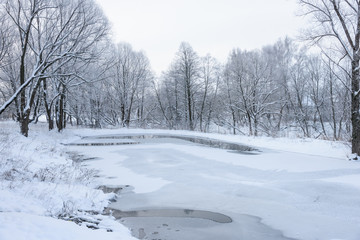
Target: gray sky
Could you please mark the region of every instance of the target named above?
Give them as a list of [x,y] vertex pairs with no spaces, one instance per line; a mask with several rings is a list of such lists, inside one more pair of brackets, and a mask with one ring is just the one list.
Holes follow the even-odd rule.
[[287,36],[296,37],[303,21],[300,17],[294,16],[297,8],[296,0],[97,0],[112,23],[114,34],[114,39],[117,43],[121,41],[130,43],[135,50],[143,50],[150,60],[153,69],[157,74],[167,69],[182,41],[187,41],[200,56],[209,53],[223,63],[226,59],[229,53],[234,47],[249,50],[259,48],[265,45],[275,43],[279,38]]

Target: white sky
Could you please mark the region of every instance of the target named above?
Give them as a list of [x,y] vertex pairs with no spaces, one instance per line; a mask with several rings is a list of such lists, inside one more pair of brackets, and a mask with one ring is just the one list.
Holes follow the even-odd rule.
[[150,60],[153,70],[157,73],[166,70],[172,61],[182,41],[188,42],[198,54],[202,56],[209,53],[223,63],[233,48],[250,49],[260,48],[265,45],[275,43],[279,38],[287,36],[296,37],[303,21],[301,17],[296,17],[295,13],[298,8],[295,0],[97,0],[112,24],[114,35],[114,39],[117,43],[121,41],[130,43],[135,50],[143,50]]

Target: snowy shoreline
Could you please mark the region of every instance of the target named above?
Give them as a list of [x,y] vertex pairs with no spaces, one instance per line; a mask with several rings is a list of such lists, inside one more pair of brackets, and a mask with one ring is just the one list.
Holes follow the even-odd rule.
[[[0,208],[0,240],[19,239],[111,239],[135,239],[129,230],[112,217],[100,215],[92,215],[87,212],[102,212],[104,208],[109,206],[109,200],[114,197],[114,193],[104,193],[98,186],[117,186],[121,184],[134,186],[133,193],[121,196],[117,204],[126,210],[130,210],[143,207],[177,207],[188,206],[193,209],[212,210],[230,215],[236,222],[241,220],[241,213],[262,218],[262,223],[280,230],[288,237],[300,239],[336,239],[357,240],[360,233],[357,229],[360,225],[358,201],[359,197],[356,191],[360,188],[359,162],[347,160],[348,147],[344,143],[305,139],[285,139],[259,138],[180,131],[132,129],[68,129],[60,134],[54,131],[48,132],[44,126],[33,125],[29,139],[18,134],[18,126],[11,122],[0,122],[0,149],[1,153],[0,182],[0,200],[3,204]],[[254,146],[262,150],[261,154],[251,156],[236,154],[219,149],[201,147],[189,144],[180,145],[170,142],[164,144],[160,142],[142,144],[98,146],[92,147],[63,145],[81,140],[85,136],[96,136],[109,134],[164,134],[198,136]],[[99,226],[100,230],[93,230],[86,227],[86,223],[80,226],[71,221],[60,220],[78,217]],[[293,219],[299,224],[293,225],[286,219]],[[186,172],[176,173],[186,167]],[[90,160],[82,162],[81,157]],[[350,224],[338,224],[345,221]],[[69,152],[76,153],[70,157]]]
[[96,188],[99,183],[95,177],[97,171],[83,167],[79,162],[73,161],[66,148],[60,144],[65,139],[75,137],[70,133],[59,134],[53,131],[49,132],[44,128],[35,126],[30,136],[26,138],[20,135],[16,123],[8,122],[0,122],[0,150],[1,154],[0,177],[0,200],[2,204],[0,208],[0,239],[5,240],[15,239],[19,240],[44,239],[98,239],[134,239],[131,235],[129,230],[116,221],[113,217],[102,215],[103,210],[114,197],[114,193],[106,193]]

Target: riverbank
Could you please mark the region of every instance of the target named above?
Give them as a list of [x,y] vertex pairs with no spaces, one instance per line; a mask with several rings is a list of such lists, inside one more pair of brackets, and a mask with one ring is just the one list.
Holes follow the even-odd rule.
[[[105,193],[97,188],[102,185],[126,186],[121,192],[121,197],[109,206],[125,213],[132,213],[136,210],[158,209],[163,213],[172,209],[198,210],[224,214],[232,219],[231,223],[211,223],[202,228],[186,228],[189,221],[182,219],[180,223],[157,222],[145,219],[134,218],[123,223],[136,230],[141,237],[146,233],[158,236],[163,233],[182,238],[181,225],[194,240],[197,234],[222,236],[226,233],[246,239],[255,234],[262,240],[261,234],[273,233],[274,239],[284,238],[309,240],[318,239],[338,239],[359,240],[360,212],[358,191],[360,187],[360,166],[358,161],[347,161],[349,148],[346,143],[307,139],[280,139],[212,134],[183,131],[128,129],[68,129],[61,133],[47,131],[45,126],[33,125],[29,139],[18,134],[18,126],[11,122],[0,122],[0,149],[1,153],[0,180],[0,239],[98,239],[123,240],[132,239],[130,231],[113,218],[99,214],[114,197],[113,193]],[[244,154],[221,148],[211,148],[206,145],[184,140],[190,136],[195,136],[215,139],[249,146],[259,150],[253,154]],[[134,139],[140,144],[125,144],[112,136],[131,134],[170,134],[176,138]],[[103,136],[99,145],[91,145],[99,140],[98,136]],[[87,221],[75,223],[74,219],[84,219]]]
[[49,239],[54,240],[77,239],[91,239],[128,240],[133,239],[129,230],[109,216],[102,216],[102,212],[115,195],[111,193],[106,194],[95,188],[100,184],[96,177],[97,171],[93,169],[88,169],[73,161],[74,155],[68,153],[66,148],[59,143],[75,137],[71,132],[60,133],[47,131],[46,126],[32,126],[30,137],[26,138],[18,134],[18,126],[12,122],[0,122],[0,203],[0,240],[24,239],[29,240]]

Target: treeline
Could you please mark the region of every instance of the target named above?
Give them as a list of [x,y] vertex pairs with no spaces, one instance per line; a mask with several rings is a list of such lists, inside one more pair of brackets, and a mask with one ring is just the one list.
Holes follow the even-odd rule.
[[13,119],[19,122],[22,135],[28,136],[29,123],[38,121],[40,116],[45,116],[50,129],[57,128],[60,132],[67,124],[87,126],[97,128],[112,126],[199,130],[204,132],[215,131],[226,131],[235,134],[277,136],[292,134],[297,136],[339,140],[349,140],[351,131],[350,110],[350,78],[337,65],[324,55],[308,53],[305,48],[300,48],[289,39],[280,40],[276,43],[255,51],[232,50],[226,62],[221,63],[211,56],[199,56],[188,43],[182,43],[167,71],[156,77],[152,72],[149,61],[144,53],[135,51],[127,43],[113,44],[109,38],[109,23],[93,0],[26,0],[12,1],[1,0],[0,19],[2,23],[0,30],[0,117]]
[[184,129],[206,131],[214,131],[220,127],[235,134],[277,136],[282,136],[286,134],[295,134],[300,137],[310,137],[328,139],[349,139],[351,130],[350,117],[350,95],[347,87],[350,80],[324,56],[308,54],[305,49],[298,48],[289,38],[255,51],[243,51],[235,48],[230,54],[225,64],[221,64],[211,56],[199,57],[189,44],[182,43],[172,64],[167,72],[161,76],[161,81],[154,87],[158,105],[152,115],[158,124],[173,129]]

